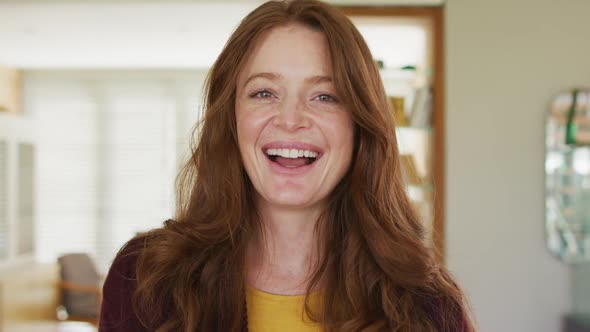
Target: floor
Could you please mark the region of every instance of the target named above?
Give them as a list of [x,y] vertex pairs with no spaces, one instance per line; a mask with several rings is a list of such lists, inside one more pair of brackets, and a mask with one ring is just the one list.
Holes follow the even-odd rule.
[[0,327],[0,331],[13,332],[97,332],[97,328],[91,324],[87,323],[79,322],[54,322],[49,321],[45,322],[32,322],[14,323],[6,326],[3,331]]

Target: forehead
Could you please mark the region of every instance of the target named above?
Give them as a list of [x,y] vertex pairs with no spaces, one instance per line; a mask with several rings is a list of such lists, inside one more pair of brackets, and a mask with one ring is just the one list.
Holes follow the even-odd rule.
[[332,69],[327,41],[324,33],[301,24],[296,23],[277,27],[266,32],[258,38],[247,56],[247,60],[242,68],[238,77],[239,82],[251,75],[261,72],[271,72],[290,77],[318,75],[331,75]]

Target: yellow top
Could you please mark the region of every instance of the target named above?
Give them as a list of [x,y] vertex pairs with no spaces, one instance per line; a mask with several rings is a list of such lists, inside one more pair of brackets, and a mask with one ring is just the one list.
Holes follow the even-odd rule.
[[[281,295],[264,292],[247,285],[246,290],[248,325],[248,332],[321,332],[321,329],[317,323],[312,323],[309,317],[303,315],[304,311],[304,295]],[[310,305],[315,309],[319,304],[319,294],[316,292],[310,295]]]

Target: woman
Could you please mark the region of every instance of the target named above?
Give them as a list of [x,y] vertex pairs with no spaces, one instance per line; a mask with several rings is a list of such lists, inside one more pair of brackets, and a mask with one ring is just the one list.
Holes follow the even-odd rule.
[[408,331],[473,331],[460,289],[424,244],[424,230],[407,196],[401,173],[394,125],[379,74],[364,40],[348,19],[332,7],[314,0],[264,3],[245,18],[229,40],[210,72],[207,84],[206,109],[200,139],[179,179],[179,204],[176,219],[131,241],[117,256],[105,284],[100,331]]

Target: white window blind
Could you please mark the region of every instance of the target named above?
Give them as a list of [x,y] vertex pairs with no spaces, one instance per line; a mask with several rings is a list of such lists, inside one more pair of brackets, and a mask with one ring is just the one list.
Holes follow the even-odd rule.
[[36,72],[25,73],[25,89],[30,100],[29,106],[37,117],[39,125],[39,136],[37,170],[38,187],[37,200],[36,254],[42,261],[54,261],[59,255],[69,252],[87,252],[94,256],[101,270],[107,269],[116,252],[123,244],[137,233],[161,226],[163,221],[172,216],[174,205],[174,181],[180,159],[186,155],[189,130],[197,119],[201,89],[205,71],[165,72],[151,71],[89,72]]
[[156,83],[131,82],[127,84],[114,83],[106,89],[103,113],[105,116],[99,121],[101,125],[99,147],[98,191],[102,194],[98,199],[100,217],[97,226],[98,239],[107,237],[111,241],[98,241],[97,248],[99,255],[111,256],[118,247],[136,233],[157,227],[172,214],[173,200],[173,180],[175,172],[176,153],[175,140],[175,101],[162,90],[162,86]]
[[64,80],[49,80],[39,82],[37,94],[30,94],[33,111],[38,117],[39,132],[37,173],[38,183],[38,213],[36,231],[36,253],[42,261],[55,261],[58,255],[69,252],[87,252],[94,255],[96,246],[95,229],[97,221],[97,181],[96,177],[98,162],[95,150],[97,144],[96,121],[98,108],[92,94],[81,84]]
[[18,191],[18,212],[16,225],[17,237],[17,248],[16,252],[17,256],[33,254],[34,246],[33,230],[34,222],[34,191],[35,187],[34,182],[34,148],[33,144],[28,144],[22,143],[18,145]]
[[8,210],[7,183],[8,183],[7,172],[7,153],[8,155],[7,147],[7,143],[3,141],[0,141],[0,260],[7,258],[8,254]]

